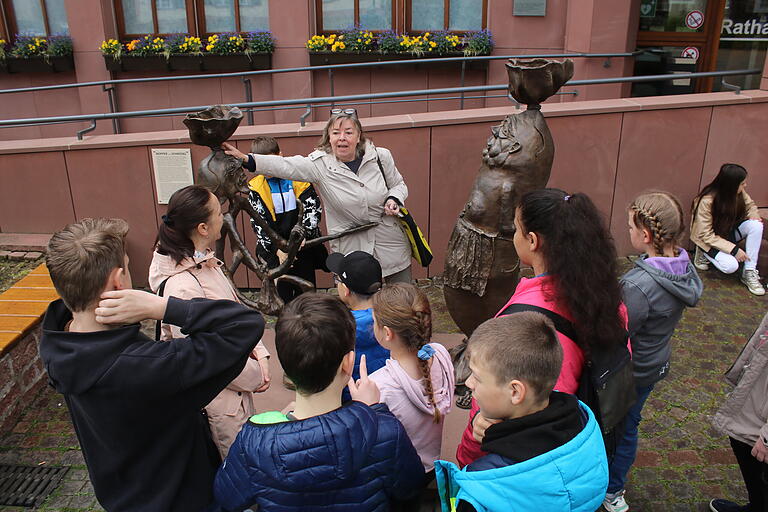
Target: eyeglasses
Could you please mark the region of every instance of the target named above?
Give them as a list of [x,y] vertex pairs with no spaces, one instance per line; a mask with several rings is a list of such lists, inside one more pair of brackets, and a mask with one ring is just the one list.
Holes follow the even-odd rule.
[[354,108],[348,108],[344,109],[338,108],[334,108],[330,110],[330,112],[332,116],[339,115],[345,115],[357,118],[357,110]]

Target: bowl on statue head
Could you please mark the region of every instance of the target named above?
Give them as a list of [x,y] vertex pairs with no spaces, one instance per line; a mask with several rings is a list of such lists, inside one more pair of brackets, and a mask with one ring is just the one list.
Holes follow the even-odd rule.
[[543,59],[510,59],[506,64],[509,78],[508,90],[512,97],[520,103],[536,108],[545,100],[556,93],[574,74],[573,62],[570,58],[562,61]]
[[236,130],[243,117],[242,111],[238,107],[234,107],[226,105],[214,105],[202,111],[190,114],[188,114],[182,122],[187,126],[192,142],[197,145],[207,146],[213,149],[219,149],[222,143],[229,139]]

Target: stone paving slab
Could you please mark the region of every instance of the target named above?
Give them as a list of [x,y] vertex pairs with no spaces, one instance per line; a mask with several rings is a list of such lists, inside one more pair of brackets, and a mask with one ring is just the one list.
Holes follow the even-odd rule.
[[[707,417],[716,411],[727,389],[722,377],[768,308],[768,296],[756,297],[747,292],[734,276],[724,276],[711,270],[702,274],[705,284],[705,292],[699,307],[687,310],[673,339],[673,357],[670,376],[657,385],[644,410],[644,420],[640,427],[640,448],[637,462],[630,474],[626,496],[632,510],[657,512],[676,511],[706,511],[709,499],[718,496],[742,502],[746,497],[743,483],[726,438],[710,428]],[[78,512],[100,510],[89,482],[85,465],[62,397],[46,387],[30,405],[13,431],[0,437],[0,463],[65,466],[72,468],[64,480],[39,510],[44,511]],[[433,302],[435,332],[457,332],[442,303],[442,290],[436,286],[425,288]],[[0,506],[0,511],[20,511],[29,509]]]

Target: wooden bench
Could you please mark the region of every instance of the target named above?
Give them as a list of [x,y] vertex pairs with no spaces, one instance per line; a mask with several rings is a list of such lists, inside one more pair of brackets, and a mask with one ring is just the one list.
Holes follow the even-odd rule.
[[41,264],[26,276],[0,295],[0,432],[5,432],[14,425],[29,398],[33,397],[45,382],[45,373],[39,356],[38,345],[40,337],[40,323],[49,303],[58,297],[45,265]]

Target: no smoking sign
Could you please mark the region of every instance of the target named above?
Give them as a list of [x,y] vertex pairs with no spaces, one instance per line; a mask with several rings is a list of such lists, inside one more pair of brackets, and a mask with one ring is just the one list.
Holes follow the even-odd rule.
[[690,46],[685,48],[684,48],[682,52],[681,53],[681,57],[686,58],[690,58],[694,60],[698,60],[699,56],[699,52],[698,48]]
[[704,15],[701,11],[697,10],[693,10],[686,15],[685,19],[685,23],[688,28],[694,30],[699,28],[703,25],[704,19]]

